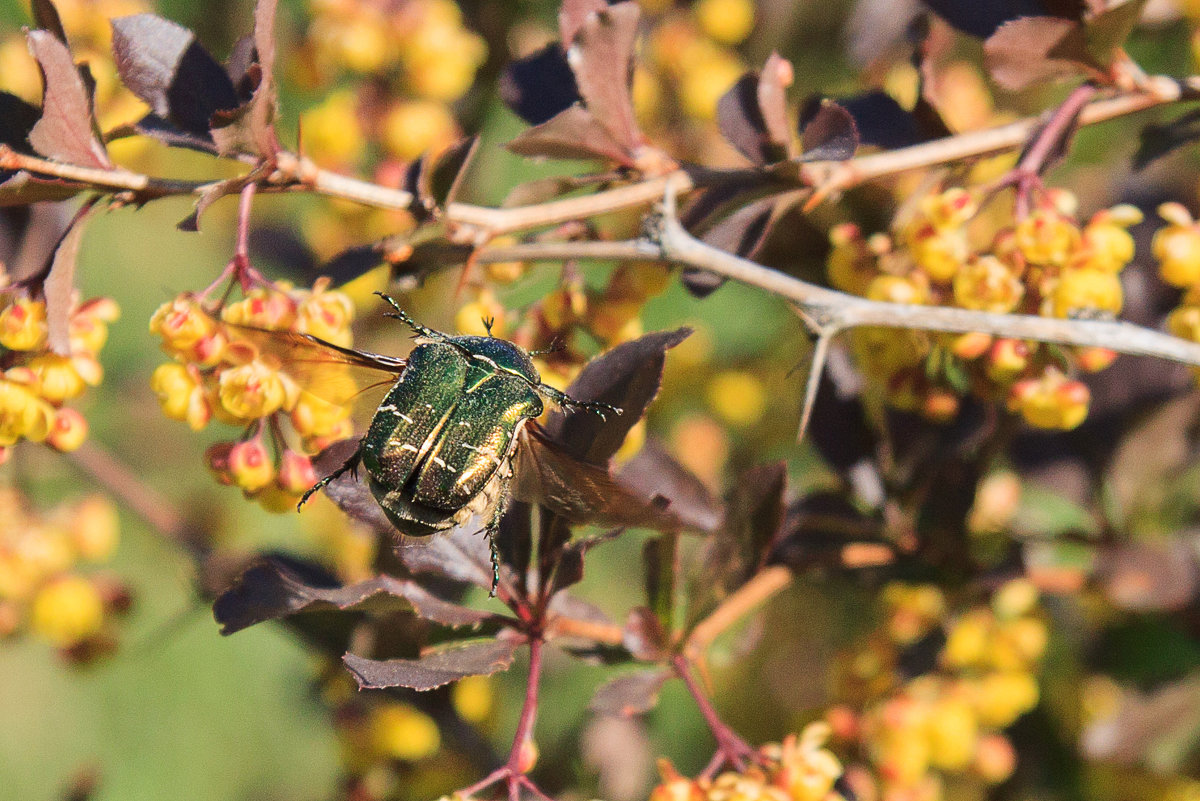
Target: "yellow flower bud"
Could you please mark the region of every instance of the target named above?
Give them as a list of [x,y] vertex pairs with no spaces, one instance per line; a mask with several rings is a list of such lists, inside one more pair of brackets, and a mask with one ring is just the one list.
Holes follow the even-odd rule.
[[104,618],[104,603],[93,583],[80,576],[68,575],[52,581],[39,590],[34,599],[31,611],[30,626],[35,633],[59,647],[70,647],[98,633],[102,626]]
[[264,417],[281,409],[287,400],[287,389],[281,375],[260,361],[255,360],[246,364],[222,371],[219,379],[218,396],[223,409],[238,420],[248,421]]
[[405,703],[388,703],[373,710],[370,726],[372,746],[384,757],[414,761],[433,755],[440,748],[440,733],[435,722],[426,714]]
[[264,488],[275,479],[275,469],[268,452],[261,440],[256,438],[235,444],[228,452],[228,472],[234,484],[249,493]]
[[61,452],[70,452],[79,448],[87,438],[88,430],[88,423],[81,413],[68,407],[56,410],[52,427],[45,440],[48,445]]
[[102,496],[96,495],[83,500],[75,507],[70,524],[70,537],[75,549],[81,558],[91,561],[106,561],[116,548],[119,537],[119,522],[117,512],[112,503]]
[[26,351],[40,349],[45,346],[47,329],[45,305],[41,302],[21,297],[12,299],[0,312],[0,346],[12,350]]

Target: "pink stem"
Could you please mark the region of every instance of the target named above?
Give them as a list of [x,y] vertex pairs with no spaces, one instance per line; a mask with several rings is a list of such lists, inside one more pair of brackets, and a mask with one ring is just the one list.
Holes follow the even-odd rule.
[[696,680],[685,657],[677,654],[672,660],[672,665],[677,675],[682,679],[697,705],[717,743],[717,752],[705,773],[713,772],[724,762],[728,762],[738,771],[744,770],[747,759],[753,758],[755,751],[722,720],[705,693]]
[[1081,111],[1096,94],[1099,88],[1089,82],[1075,88],[1059,107],[1055,109],[1045,126],[1040,131],[1012,173],[1010,181],[1016,188],[1016,215],[1019,220],[1031,212],[1031,193],[1040,186],[1042,173],[1054,150],[1061,145],[1070,134],[1072,127]]
[[544,642],[540,634],[533,634],[530,638],[530,662],[525,699],[506,764],[491,773],[482,780],[459,791],[459,795],[468,797],[500,781],[506,781],[510,801],[519,801],[520,788],[524,787],[545,801],[553,801],[521,771],[521,759],[524,743],[531,740],[539,701],[539,687],[542,668],[542,650]]

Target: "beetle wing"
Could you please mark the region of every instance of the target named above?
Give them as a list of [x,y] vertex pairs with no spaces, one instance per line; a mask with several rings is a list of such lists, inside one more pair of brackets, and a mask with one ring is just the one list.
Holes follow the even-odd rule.
[[580,461],[565,452],[544,435],[537,425],[531,423],[520,430],[512,494],[519,500],[542,505],[573,523],[591,523],[614,526],[648,527],[661,530],[676,531],[686,527],[661,497],[647,498],[614,479],[609,469]]
[[[419,469],[438,439],[463,390],[468,368],[467,361],[451,346],[440,344],[424,344],[411,351],[406,368],[398,377],[375,413],[362,445],[362,461],[377,483],[391,492],[405,493],[419,474]],[[426,505],[433,505],[422,499],[416,499]]]
[[422,503],[450,510],[462,507],[483,489],[510,453],[520,423],[542,412],[542,402],[527,382],[504,373],[488,372],[476,382],[477,374],[485,371],[472,365],[466,386],[420,469],[413,498]]
[[224,322],[233,347],[249,348],[243,358],[261,358],[286,373],[305,391],[325,401],[338,405],[356,402],[360,408],[372,412],[387,388],[404,369],[408,360],[343,347],[311,335],[285,331],[278,331]]

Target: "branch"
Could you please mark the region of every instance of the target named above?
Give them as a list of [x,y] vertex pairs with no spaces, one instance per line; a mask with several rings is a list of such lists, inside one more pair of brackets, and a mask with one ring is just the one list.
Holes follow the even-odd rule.
[[676,263],[705,270],[771,292],[796,304],[818,336],[829,336],[854,327],[875,326],[953,333],[982,332],[1002,337],[1033,340],[1070,346],[1098,346],[1126,354],[1151,356],[1200,367],[1200,344],[1126,322],[1051,318],[1032,315],[1001,314],[954,308],[879,302],[811,284],[705,244],[689,234],[674,217],[673,198],[669,197],[650,236],[659,243],[662,258]]
[[718,636],[770,598],[790,585],[793,578],[793,572],[784,566],[776,565],[761,570],[720,604],[711,614],[694,627],[686,643],[685,652],[690,658],[697,658]]
[[[697,181],[689,171],[681,170],[582,196],[505,209],[451,202],[443,215],[460,240],[481,246],[495,236],[627,209],[643,207],[660,199],[670,185],[677,194],[695,189]],[[910,147],[839,161],[815,162],[799,165],[800,183],[818,188],[817,197],[826,197],[835,192],[869,181],[916,169],[998,153],[1024,146],[1043,120],[1040,115],[986,130],[961,134]],[[287,151],[275,154],[274,169],[256,184],[259,192],[307,192],[383,209],[409,209],[415,199],[409,192],[342,175],[318,167],[310,160]],[[0,169],[18,169],[83,184],[100,191],[133,193],[142,198],[201,194],[220,181],[189,182],[152,177],[123,169],[107,170],[71,165],[16,152],[0,144]],[[1200,92],[1200,75],[1179,81],[1162,75],[1148,78],[1135,90],[1091,102],[1081,109],[1079,126],[1095,124],[1162,105],[1196,99]],[[726,177],[727,171],[712,171],[709,175]]]
[[[820,198],[862,183],[913,170],[999,153],[1024,146],[1045,119],[1040,115],[985,130],[964,133],[905,148],[838,161],[810,162],[799,167],[802,184],[817,187]],[[460,228],[463,241],[480,244],[495,236],[644,205],[657,199],[669,185],[680,195],[696,187],[696,182],[686,170],[679,171],[585,196],[508,209],[495,209],[453,202],[446,210],[446,221]],[[1166,104],[1195,99],[1200,89],[1200,77],[1193,76],[1181,82],[1163,75],[1147,78],[1138,90],[1090,102],[1079,112],[1079,127],[1103,122]]]

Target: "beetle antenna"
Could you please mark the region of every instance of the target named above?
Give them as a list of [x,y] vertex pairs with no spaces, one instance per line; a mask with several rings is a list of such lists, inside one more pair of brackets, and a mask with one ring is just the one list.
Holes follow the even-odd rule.
[[418,323],[407,314],[391,296],[377,290],[374,294],[380,297],[390,305],[396,312],[385,314],[386,317],[397,319],[409,326],[418,336],[437,341],[442,341],[446,339],[445,335],[437,331],[428,328]]
[[482,317],[482,322],[486,330],[488,336],[491,337],[493,336],[492,331],[495,321],[495,317]]
[[565,342],[559,337],[555,337],[550,344],[549,348],[531,351],[528,352],[530,356],[548,355],[564,351],[566,348]]

